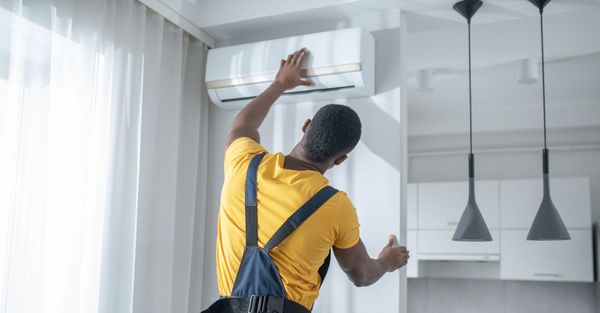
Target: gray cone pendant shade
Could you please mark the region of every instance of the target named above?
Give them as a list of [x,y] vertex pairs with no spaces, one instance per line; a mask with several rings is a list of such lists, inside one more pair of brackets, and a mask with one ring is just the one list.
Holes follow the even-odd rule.
[[544,138],[543,161],[543,198],[531,227],[527,236],[527,240],[569,240],[571,238],[556,208],[553,203],[550,195],[549,178],[549,153],[547,147],[546,115],[545,86],[544,55],[543,26],[543,9],[551,0],[528,0],[539,9],[540,15],[541,39],[542,63],[542,79],[543,101]]
[[483,217],[476,202],[475,196],[474,173],[474,156],[471,152],[469,155],[469,189],[468,202],[455,231],[453,238],[454,241],[491,241],[493,240]]
[[469,61],[469,113],[470,131],[469,135],[470,141],[469,166],[469,191],[468,202],[459,222],[456,230],[453,236],[453,241],[492,241],[491,235],[480,211],[476,202],[475,195],[474,166],[474,156],[472,150],[472,104],[471,81],[471,37],[470,32],[471,18],[484,3],[479,0],[464,0],[455,4],[453,8],[460,14],[467,19],[468,25]]
[[548,150],[544,148],[543,153],[543,198],[537,213],[527,236],[527,240],[536,240],[540,241],[547,240],[569,240],[571,238],[557,210],[552,201],[550,194],[548,166]]

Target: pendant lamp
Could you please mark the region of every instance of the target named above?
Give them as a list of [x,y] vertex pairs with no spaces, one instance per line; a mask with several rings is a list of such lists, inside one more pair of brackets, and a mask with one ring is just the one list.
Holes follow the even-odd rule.
[[542,91],[543,99],[544,140],[543,159],[543,198],[528,234],[527,240],[549,241],[554,240],[569,240],[571,238],[557,210],[553,203],[550,195],[549,180],[549,153],[547,148],[546,111],[545,78],[544,59],[544,46],[543,23],[543,9],[551,0],[528,0],[539,9],[540,16],[541,38]]
[[472,112],[471,71],[471,19],[473,16],[484,3],[479,0],[465,0],[457,3],[452,7],[460,14],[466,18],[468,24],[469,76],[469,120],[470,130],[469,134],[470,142],[470,152],[468,156],[469,170],[469,189],[468,202],[455,231],[453,238],[454,241],[493,241],[490,233],[476,202],[475,196],[474,175],[474,157],[472,149]]

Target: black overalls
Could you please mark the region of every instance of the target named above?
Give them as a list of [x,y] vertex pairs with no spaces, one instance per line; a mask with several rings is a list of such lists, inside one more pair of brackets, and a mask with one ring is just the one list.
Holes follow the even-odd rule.
[[[325,187],[318,192],[289,217],[267,242],[263,248],[258,246],[257,218],[257,169],[265,154],[260,154],[253,157],[247,171],[245,187],[245,212],[246,234],[246,246],[236,278],[231,297],[224,297],[211,305],[204,313],[306,313],[311,312],[299,304],[286,298],[285,290],[279,272],[269,255],[270,251],[282,242],[297,228],[338,191],[330,186]],[[322,282],[328,269],[330,258],[330,253],[319,270]]]

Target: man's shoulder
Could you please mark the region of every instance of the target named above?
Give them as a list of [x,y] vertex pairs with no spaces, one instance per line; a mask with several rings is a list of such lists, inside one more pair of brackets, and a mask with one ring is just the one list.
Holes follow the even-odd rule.
[[337,197],[339,205],[344,206],[348,206],[353,207],[353,204],[349,196],[346,192],[342,190],[338,190],[338,191],[335,196]]
[[234,168],[238,165],[240,165],[253,157],[258,154],[268,153],[268,151],[261,145],[259,143],[248,137],[240,137],[233,141],[227,148],[225,152],[224,159],[224,166],[226,170],[232,168]]

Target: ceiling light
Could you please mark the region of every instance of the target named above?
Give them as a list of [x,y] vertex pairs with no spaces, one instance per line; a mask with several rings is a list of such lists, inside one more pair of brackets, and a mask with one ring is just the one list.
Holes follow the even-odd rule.
[[472,104],[471,79],[472,75],[471,62],[471,18],[484,3],[479,0],[464,0],[455,4],[453,8],[460,14],[467,19],[468,25],[468,48],[469,52],[468,56],[469,70],[469,125],[470,151],[468,159],[469,163],[469,189],[468,202],[455,231],[452,240],[457,241],[492,241],[491,235],[476,202],[475,196],[474,165],[474,157],[472,149]]
[[540,17],[541,39],[542,90],[543,102],[543,118],[544,138],[543,161],[543,198],[528,234],[526,240],[569,240],[571,238],[556,208],[553,203],[550,195],[549,178],[549,153],[547,147],[546,110],[545,79],[544,56],[543,9],[551,0],[528,0],[539,9]]

